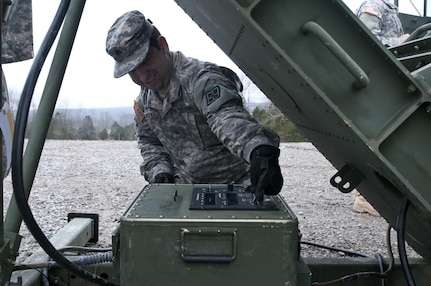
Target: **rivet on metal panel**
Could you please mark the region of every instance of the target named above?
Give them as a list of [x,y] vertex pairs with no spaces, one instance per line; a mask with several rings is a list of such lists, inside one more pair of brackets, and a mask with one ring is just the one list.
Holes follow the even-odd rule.
[[417,89],[416,86],[412,85],[409,85],[407,89],[407,92],[411,94],[415,92],[416,92]]

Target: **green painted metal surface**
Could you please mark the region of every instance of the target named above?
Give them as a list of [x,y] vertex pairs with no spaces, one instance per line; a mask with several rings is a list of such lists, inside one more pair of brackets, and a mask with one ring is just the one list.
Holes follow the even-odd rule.
[[305,265],[299,258],[299,237],[297,219],[279,196],[273,199],[279,210],[189,210],[194,185],[147,185],[121,219],[119,232],[120,274],[121,285],[257,285],[310,285],[310,276]]
[[[94,235],[94,223],[92,219],[88,218],[74,218],[64,227],[51,238],[50,242],[57,248],[68,246],[84,246]],[[35,270],[28,270],[14,271],[11,278],[11,282],[18,282],[18,277],[22,277],[22,286],[28,286],[41,285],[41,272],[39,269]],[[25,265],[30,265],[47,263],[49,258],[43,249],[38,249],[22,263]]]
[[411,202],[407,216],[406,239],[411,246],[427,260],[431,262],[431,191],[429,187],[431,180],[431,150],[428,143],[431,139],[430,90],[427,78],[412,73],[386,48],[377,40],[341,1],[301,0],[275,0],[271,1],[249,0],[223,0],[215,1],[175,0],[185,11],[256,84],[268,97],[312,142],[321,153],[340,171],[330,181],[342,191],[359,190],[390,224],[395,226],[402,200],[406,196]]
[[[345,257],[341,258],[304,258],[305,262],[313,274],[313,281],[324,282],[338,280],[344,277],[344,283],[339,281],[328,285],[339,285],[360,286],[364,285],[371,286],[380,286],[384,285],[397,286],[406,286],[406,282],[400,261],[396,258],[391,272],[389,276],[385,278],[385,284],[382,284],[382,279],[376,276],[375,273],[381,273],[376,258]],[[424,259],[410,259],[409,264],[417,285],[428,285],[431,272],[431,265],[426,263]],[[389,267],[390,261],[386,259],[383,263],[384,270]]]

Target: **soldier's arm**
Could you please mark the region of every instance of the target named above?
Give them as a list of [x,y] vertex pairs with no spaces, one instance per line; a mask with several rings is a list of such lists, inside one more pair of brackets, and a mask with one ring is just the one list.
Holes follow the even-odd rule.
[[382,12],[380,8],[376,5],[368,5],[360,7],[357,13],[358,17],[373,34],[381,41],[382,29]]
[[271,145],[278,148],[279,138],[274,132],[258,123],[244,107],[242,102],[242,98],[237,84],[231,80],[226,78],[223,73],[213,72],[208,72],[201,75],[197,81],[193,93],[196,105],[206,116],[212,131],[227,148],[234,154],[250,163],[250,157],[251,153],[257,146],[264,145]]
[[357,16],[365,25],[376,37],[382,44],[389,47],[392,46],[397,45],[405,41],[409,35],[407,34],[403,35],[400,37],[389,36],[391,34],[384,30],[383,25],[383,20],[382,16],[385,12],[379,5],[367,3],[363,5],[358,9]]
[[169,174],[173,175],[173,173],[170,156],[161,143],[156,137],[151,130],[143,114],[136,110],[136,102],[135,104],[135,119],[136,133],[138,145],[143,160],[140,166],[140,172],[145,178],[148,182],[153,181],[156,175],[163,173]]

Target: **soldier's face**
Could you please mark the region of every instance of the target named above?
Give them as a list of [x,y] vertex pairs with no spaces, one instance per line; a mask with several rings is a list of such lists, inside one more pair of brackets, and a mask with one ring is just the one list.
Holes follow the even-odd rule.
[[167,44],[165,39],[161,36],[159,38],[159,42],[160,50],[156,48],[152,47],[149,48],[148,54],[144,61],[133,70],[128,74],[134,82],[139,85],[145,87],[154,91],[165,90],[169,85],[173,64],[171,55]]

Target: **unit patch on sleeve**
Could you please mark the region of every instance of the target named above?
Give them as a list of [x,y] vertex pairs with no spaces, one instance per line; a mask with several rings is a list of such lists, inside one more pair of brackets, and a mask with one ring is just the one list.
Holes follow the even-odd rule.
[[207,104],[208,107],[211,104],[219,98],[220,98],[220,88],[217,86],[211,90],[211,91],[206,94]]
[[144,113],[140,107],[136,100],[134,102],[134,110],[136,118],[137,118],[141,123],[144,118]]

